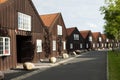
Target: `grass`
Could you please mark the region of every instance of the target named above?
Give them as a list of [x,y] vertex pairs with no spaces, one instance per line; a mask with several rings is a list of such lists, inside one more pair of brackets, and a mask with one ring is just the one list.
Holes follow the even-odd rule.
[[109,76],[109,80],[120,80],[120,51],[109,51],[108,54],[108,66]]

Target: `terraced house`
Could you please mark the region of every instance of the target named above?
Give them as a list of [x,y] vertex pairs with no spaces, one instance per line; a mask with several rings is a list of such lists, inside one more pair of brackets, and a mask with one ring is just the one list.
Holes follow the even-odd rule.
[[45,48],[44,48],[46,52],[44,53],[48,54],[45,56],[49,58],[50,57],[54,57],[52,56],[57,57],[65,52],[66,52],[66,39],[67,35],[66,31],[66,27],[61,13],[52,13],[54,14],[50,14],[40,15],[40,16],[42,20],[43,21],[46,28],[45,30],[46,30],[45,38],[44,43],[45,41]]
[[90,50],[95,50],[96,48],[96,44],[95,46],[96,43],[95,38],[93,36],[92,32],[89,30],[82,30],[84,31],[80,31],[80,33],[84,39],[84,43],[85,49]]
[[0,0],[0,70],[4,70],[12,68],[15,68],[17,65],[17,63],[22,63],[27,61],[32,62],[37,62],[39,60],[40,56],[44,54],[43,51],[42,45],[43,39],[43,32],[44,32],[42,20],[40,19],[39,15],[34,6],[31,0]]
[[96,45],[97,49],[103,49],[104,47],[104,43],[103,38],[100,32],[94,32],[92,33],[96,41]]
[[72,28],[67,28],[67,36],[68,34],[67,39],[67,45],[66,43],[67,47],[67,51],[70,52],[78,50],[83,50],[84,48],[84,40],[81,34],[80,34],[78,29],[76,28],[78,27],[70,27]]
[[103,43],[103,48],[106,48],[104,49],[108,48],[109,40],[104,33],[103,35],[102,33]]

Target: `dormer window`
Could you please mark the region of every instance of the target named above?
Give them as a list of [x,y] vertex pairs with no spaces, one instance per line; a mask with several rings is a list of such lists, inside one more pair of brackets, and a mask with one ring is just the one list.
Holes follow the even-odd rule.
[[31,16],[20,12],[18,12],[18,30],[31,31]]

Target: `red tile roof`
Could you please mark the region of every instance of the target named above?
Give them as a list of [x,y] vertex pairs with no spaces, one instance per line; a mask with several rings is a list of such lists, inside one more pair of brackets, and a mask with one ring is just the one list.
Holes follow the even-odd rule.
[[6,2],[8,0],[0,0],[0,4]]
[[105,40],[107,38],[105,34],[101,34],[103,39]]
[[83,30],[85,31],[80,31],[80,33],[85,40],[88,35],[90,31],[91,30]]
[[75,29],[77,27],[73,27],[71,28],[67,28],[67,35],[70,36]]
[[92,33],[94,38],[97,40],[97,39],[99,36],[100,32],[94,32]]
[[52,14],[40,15],[41,18],[46,27],[51,27],[51,26],[54,22],[57,17],[60,13],[56,13]]

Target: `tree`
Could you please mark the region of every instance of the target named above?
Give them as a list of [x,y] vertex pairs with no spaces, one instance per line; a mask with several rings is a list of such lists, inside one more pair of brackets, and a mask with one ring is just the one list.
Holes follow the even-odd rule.
[[104,17],[105,23],[104,28],[105,30],[104,31],[108,38],[118,40],[120,40],[120,0],[105,0],[105,4],[107,5],[101,7],[100,9],[102,13],[103,15],[104,13]]

